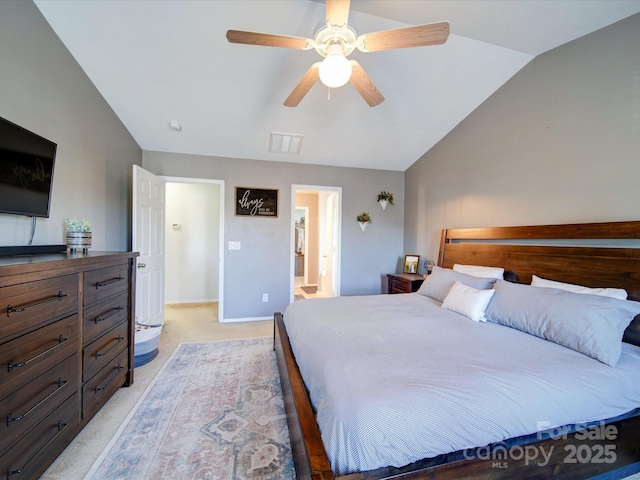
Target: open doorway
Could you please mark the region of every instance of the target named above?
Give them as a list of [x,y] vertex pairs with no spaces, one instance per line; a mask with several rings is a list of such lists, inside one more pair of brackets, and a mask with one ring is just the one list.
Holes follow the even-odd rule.
[[302,185],[292,185],[291,238],[291,302],[308,298],[338,296],[340,291],[340,247],[341,187],[333,187]]
[[222,321],[223,281],[223,257],[222,252],[224,182],[220,180],[196,179],[173,177],[164,177],[166,181],[166,220],[165,231],[166,251],[165,284],[165,304],[171,308],[204,307],[211,310],[217,321]]

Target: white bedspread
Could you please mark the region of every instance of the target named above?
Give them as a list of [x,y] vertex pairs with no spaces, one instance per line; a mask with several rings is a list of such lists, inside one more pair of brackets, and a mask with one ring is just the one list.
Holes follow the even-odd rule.
[[640,405],[640,348],[625,343],[617,368],[613,368],[570,349],[498,324],[474,322],[456,313],[443,309],[429,298],[415,294],[310,299],[293,303],[285,311],[284,320],[295,356],[317,414],[317,420],[333,471],[337,475],[389,466],[402,466],[423,458],[479,446],[538,431],[541,423],[554,426],[604,419],[622,414]]

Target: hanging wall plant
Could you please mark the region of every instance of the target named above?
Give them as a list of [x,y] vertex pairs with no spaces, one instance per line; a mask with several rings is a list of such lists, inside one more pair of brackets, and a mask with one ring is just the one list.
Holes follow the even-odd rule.
[[378,195],[378,201],[382,207],[383,210],[385,210],[388,204],[393,205],[394,203],[393,198],[393,194],[389,192],[385,191],[381,191]]
[[357,216],[357,221],[363,233],[366,229],[368,224],[372,222],[371,217],[368,212],[363,212]]

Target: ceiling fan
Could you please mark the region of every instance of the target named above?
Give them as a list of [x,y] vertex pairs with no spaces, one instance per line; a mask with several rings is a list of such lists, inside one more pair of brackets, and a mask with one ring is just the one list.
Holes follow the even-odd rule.
[[296,107],[318,79],[329,88],[337,88],[350,81],[368,104],[372,107],[380,104],[384,98],[360,64],[354,60],[347,60],[347,56],[357,49],[363,52],[371,52],[441,44],[445,43],[449,35],[449,22],[432,23],[359,35],[348,24],[350,0],[326,0],[326,25],[319,29],[313,39],[298,37],[233,30],[228,30],[226,37],[232,43],[278,47],[305,50],[315,49],[325,59],[312,65],[283,104],[289,107]]

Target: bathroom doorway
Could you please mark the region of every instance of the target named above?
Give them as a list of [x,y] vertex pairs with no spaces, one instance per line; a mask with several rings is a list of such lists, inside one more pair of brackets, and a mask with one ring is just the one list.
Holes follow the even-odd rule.
[[338,296],[340,291],[340,249],[341,187],[332,187],[301,185],[292,185],[292,208],[291,217],[292,221],[291,242],[291,302],[308,298]]

